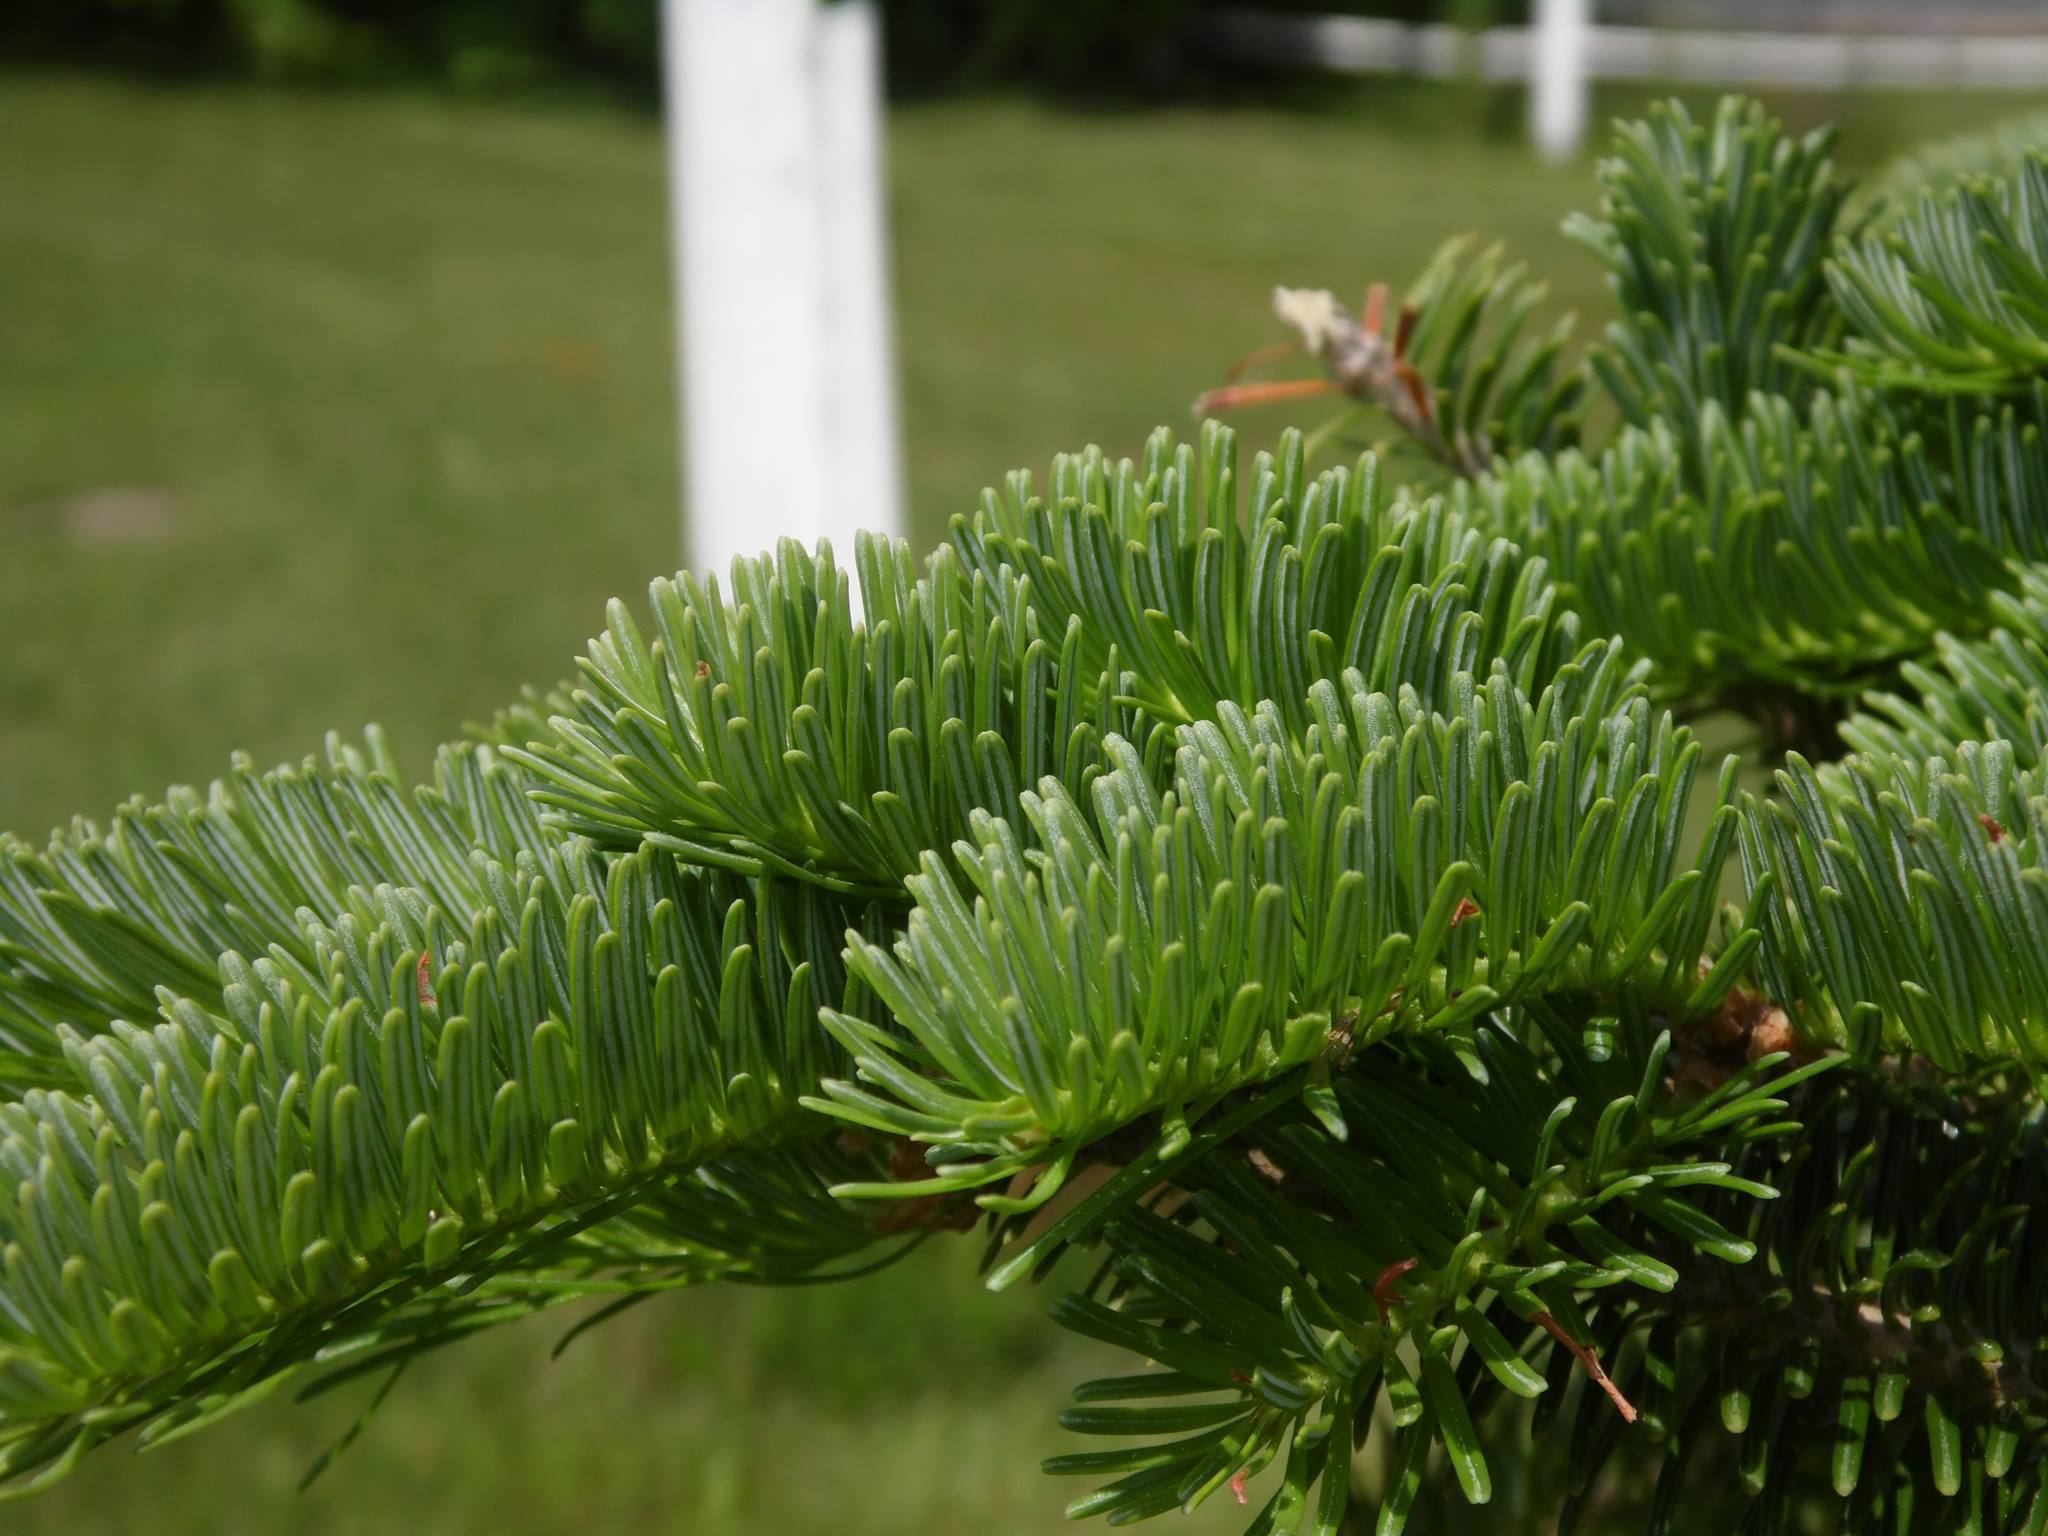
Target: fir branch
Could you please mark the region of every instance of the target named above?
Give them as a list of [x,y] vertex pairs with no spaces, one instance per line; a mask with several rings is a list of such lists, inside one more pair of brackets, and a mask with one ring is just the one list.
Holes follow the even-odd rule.
[[[552,881],[527,857],[518,873],[480,861],[485,897],[457,935],[418,893],[397,893],[328,927],[306,919],[314,964],[224,956],[220,1000],[211,1006],[165,995],[159,1027],[59,1036],[81,1093],[36,1089],[0,1110],[0,1156],[15,1177],[0,1194],[0,1477],[18,1479],[136,1425],[157,1437],[265,1394],[276,1379],[314,1360],[365,1350],[400,1359],[435,1338],[580,1293],[573,1282],[530,1294],[486,1286],[497,1275],[598,1267],[661,1226],[665,1211],[685,1218],[655,1267],[683,1276],[745,1265],[692,1242],[722,1189],[681,1178],[742,1148],[764,1151],[812,1136],[792,1097],[829,1069],[830,1051],[811,1021],[839,967],[830,949],[794,959],[833,931],[805,910],[824,898],[747,892],[728,879],[687,874],[651,850],[598,867],[590,855],[563,849]],[[813,1265],[868,1237],[828,1219],[786,1254]],[[770,1227],[735,1253],[775,1254]]]
[[[1251,1527],[1260,1535],[1345,1518],[1349,1462],[1383,1401],[1396,1428],[1378,1529],[1392,1536],[1441,1482],[1475,1504],[1495,1497],[1503,1394],[1571,1418],[1558,1468],[1513,1481],[1573,1515],[1612,1495],[1611,1457],[1658,1463],[1650,1530],[1710,1475],[1759,1529],[1811,1499],[1801,1448],[1826,1441],[1844,1529],[2030,1530],[2048,1526],[2042,1258],[2026,1213],[2044,1171],[2036,1075],[2048,1053],[2048,908],[2040,761],[2048,738],[2048,403],[2028,349],[2048,168],[1963,188],[1820,270],[1843,200],[1821,136],[1795,142],[1752,105],[1729,104],[1703,129],[1672,108],[1624,132],[1589,240],[1624,305],[1595,366],[1633,425],[1606,448],[1575,449],[1579,378],[1521,332],[1537,300],[1502,257],[1445,257],[1395,319],[1304,311],[1318,353],[1463,479],[1444,503],[1385,494],[1373,458],[1316,476],[1298,433],[1242,471],[1225,430],[1114,462],[1092,448],[989,494],[926,565],[885,540],[737,562],[729,582],[657,582],[649,635],[618,605],[572,686],[520,702],[410,791],[376,737],[291,770],[253,771],[0,853],[0,1474],[9,1492],[39,1487],[124,1428],[153,1443],[199,1428],[316,1366],[315,1392],[575,1296],[636,1297],[720,1277],[771,1284],[847,1277],[984,1212],[998,1287],[1099,1243],[1105,1267],[1060,1316],[1165,1368],[1084,1386],[1069,1422],[1123,1442],[1056,1464],[1111,1480],[1075,1507],[1129,1520],[1278,1478]],[[1661,707],[1730,702],[1819,719],[1872,683],[1839,764],[1790,759],[1774,802],[1738,795],[1732,764],[1697,842],[1682,837],[1700,750]],[[1748,910],[1720,911],[1720,872],[1739,848]],[[1813,395],[1789,392],[1799,367],[1847,370]]]
[[1432,508],[1382,504],[1375,461],[1310,477],[1298,432],[1255,460],[1241,490],[1233,435],[1211,426],[1200,451],[1155,432],[1141,462],[1111,463],[1096,449],[1055,461],[1048,500],[1022,474],[965,520],[919,578],[906,547],[863,538],[857,553],[866,624],[852,622],[847,575],[789,543],[771,560],[735,562],[731,598],[686,576],[652,586],[659,639],[646,641],[621,604],[583,662],[584,679],[539,742],[504,752],[542,780],[537,799],[561,828],[624,849],[648,838],[690,863],[803,879],[850,898],[902,901],[906,877],[968,835],[977,813],[1007,814],[1046,775],[1083,797],[1110,735],[1164,753],[1171,727],[1280,699],[1298,720],[1310,684],[1358,671],[1386,690],[1411,682],[1436,699],[1453,671],[1503,658],[1533,686],[1578,648],[1576,620],[1558,611],[1540,565]]
[[157,1012],[158,989],[166,986],[217,1010],[226,983],[218,959],[226,951],[266,957],[311,986],[320,978],[319,927],[299,915],[358,913],[371,930],[391,919],[424,950],[429,913],[446,926],[507,897],[490,888],[487,868],[515,871],[523,854],[559,905],[571,895],[572,849],[543,824],[527,794],[530,782],[489,747],[450,746],[437,757],[433,784],[409,791],[379,733],[372,729],[359,749],[331,736],[324,757],[261,774],[244,757],[204,794],[178,788],[160,805],[131,800],[104,829],[81,818],[38,851],[9,836],[0,839],[0,1089],[69,1084],[57,1033],[65,1026],[96,1033],[118,1018],[148,1018]]
[[2048,365],[2048,283],[2042,268],[2048,253],[2048,161],[2029,153],[2009,178],[1972,177],[1938,194],[1928,191],[1896,225],[1845,245],[1828,266],[1829,284],[1852,329],[1840,346],[1790,346],[1788,355],[1822,368],[1846,370],[1873,387],[1979,397],[2032,390]]
[[1710,123],[1696,125],[1678,102],[1658,104],[1646,120],[1618,126],[1614,154],[1597,167],[1602,194],[1598,217],[1577,215],[1565,230],[1602,261],[1619,313],[1588,361],[1627,422],[1645,430],[1663,422],[1678,432],[1689,463],[1701,444],[1691,434],[1710,405],[1732,417],[1753,393],[1785,393],[1794,376],[1778,349],[1808,350],[1828,340],[1838,327],[1822,266],[1848,187],[1834,175],[1828,131],[1794,139],[1754,101],[1725,97]]
[[1915,696],[1892,690],[1877,690],[1865,696],[1863,709],[1843,724],[1843,739],[1863,754],[1911,761],[1952,754],[1966,741],[1999,741],[2012,749],[2017,767],[2036,770],[2048,745],[2048,571],[2035,565],[2019,572],[2017,591],[1988,594],[1984,616],[1996,626],[1972,640],[1947,632],[1937,636],[1927,664],[1908,663],[1901,678]]
[[1986,623],[1986,597],[2015,584],[2014,562],[2048,556],[2048,481],[2040,478],[2038,405],[1959,415],[1941,448],[1885,405],[1853,392],[1813,395],[1802,410],[1783,398],[1756,396],[1738,422],[1709,406],[1697,427],[1701,470],[1688,473],[1677,432],[1627,430],[1596,459],[1573,453],[1526,457],[1455,493],[1460,513],[1545,559],[1564,603],[1579,612],[1589,629],[1620,634],[1655,663],[1652,681],[1662,697],[1750,709],[1768,728],[1786,712],[1782,700],[1842,700],[1934,650],[1939,632],[1973,633]]
[[[1278,1464],[1280,1480],[1251,1529],[1287,1529],[1312,1494],[1327,1529],[1351,1498],[1341,1466],[1386,1403],[1396,1429],[1425,1448],[1440,1439],[1467,1503],[1486,1503],[1493,1485],[1478,1428],[1502,1393],[1524,1401],[1560,1390],[1538,1367],[1546,1343],[1609,1396],[1617,1423],[1635,1418],[1626,1395],[1602,1370],[1580,1299],[1623,1292],[1655,1299],[1678,1273],[1611,1235],[1627,1212],[1721,1252],[1747,1257],[1733,1238],[1675,1192],[1726,1188],[1737,1201],[1769,1192],[1686,1155],[1693,1139],[1747,1127],[1785,1106],[1767,1063],[1746,1070],[1724,1095],[1679,1109],[1659,1091],[1667,1042],[1631,1019],[1608,1056],[1589,1055],[1564,1012],[1534,1012],[1526,1040],[1495,1024],[1480,1028],[1464,1054],[1428,1040],[1374,1047],[1366,1069],[1344,1076],[1336,1092],[1352,1137],[1340,1141],[1306,1111],[1260,1125],[1257,1148],[1283,1179],[1255,1176],[1242,1156],[1209,1155],[1178,1175],[1192,1199],[1121,1219],[1108,1230],[1111,1257],[1093,1286],[1054,1309],[1059,1320],[1087,1336],[1138,1350],[1164,1369],[1083,1384],[1063,1422],[1075,1430],[1120,1437],[1161,1433],[1174,1439],[1055,1457],[1047,1471],[1114,1478],[1069,1507],[1070,1515],[1105,1513],[1116,1523],[1202,1502],[1228,1486],[1242,1499],[1265,1468]],[[1424,1472],[1419,1459],[1379,1507],[1380,1528],[1399,1530]]]
[[1086,1144],[1160,1109],[1193,1114],[1232,1090],[1304,1066],[1321,1055],[1340,1014],[1362,1021],[1353,1045],[1409,1030],[1441,1031],[1550,990],[1605,995],[1639,991],[1679,1018],[1713,1011],[1737,978],[1736,963],[1702,966],[1723,862],[1734,846],[1733,772],[1722,773],[1723,804],[1695,867],[1682,869],[1678,835],[1699,750],[1667,721],[1654,721],[1611,646],[1592,646],[1534,701],[1523,697],[1500,662],[1483,687],[1467,673],[1451,679],[1454,714],[1424,714],[1412,699],[1318,685],[1309,703],[1316,721],[1298,747],[1273,707],[1182,730],[1171,791],[1162,797],[1133,746],[1111,739],[1112,770],[1094,781],[1092,819],[1052,780],[1022,802],[1038,847],[1028,852],[1011,824],[984,817],[959,857],[971,898],[935,857],[910,883],[918,902],[894,950],[856,938],[849,964],[896,1019],[895,1030],[836,1011],[824,1017],[858,1064],[863,1085],[831,1081],[813,1107],[935,1147],[932,1178],[848,1193],[930,1193],[975,1188],[1043,1167],[1029,1204],[1051,1198]]
[[1782,800],[1746,804],[1741,840],[1744,875],[1752,895],[1750,914],[1762,933],[1757,972],[1769,996],[1799,1005],[1802,1027],[1867,1059],[1885,1050],[1916,1050],[1951,1074],[1986,1061],[2038,1065],[2048,1049],[2048,884],[2039,874],[2043,807],[2033,770],[2016,770],[2011,747],[1995,742],[1961,744],[1952,756],[1924,760],[1852,756],[1823,775],[1797,756],[1777,775]]

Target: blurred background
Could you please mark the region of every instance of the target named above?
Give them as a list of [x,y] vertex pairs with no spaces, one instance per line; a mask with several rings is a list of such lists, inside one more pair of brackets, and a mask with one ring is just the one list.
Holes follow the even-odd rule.
[[[235,749],[275,762],[374,718],[414,762],[525,686],[563,678],[610,594],[633,596],[684,558],[672,238],[657,0],[12,0],[0,29],[0,826],[25,834],[217,771]],[[1581,47],[1588,135],[1532,146],[1529,8],[1477,0],[1212,6],[1196,0],[883,0],[887,263],[905,531],[926,545],[1002,471],[1090,441],[1128,453],[1250,348],[1275,339],[1271,286],[1401,286],[1449,234],[1501,239],[1596,329],[1605,295],[1558,221],[1588,203],[1605,120],[1673,89],[1697,104],[1744,82],[1798,127],[1838,120],[1843,161],[1862,173],[1931,141],[2048,104],[2040,4],[1600,2]],[[414,1369],[334,1472],[300,1495],[295,1485],[362,1403],[269,1408],[136,1462],[101,1460],[48,1498],[0,1514],[8,1532],[693,1532],[1051,1532],[1072,1492],[1038,1475],[1065,1389],[1103,1363],[1042,1321],[1043,1297],[983,1295],[971,1242],[935,1246],[869,1282],[783,1294],[728,1291],[658,1300],[548,1358],[563,1320],[522,1325]],[[772,422],[748,493],[721,511],[759,541],[787,526]],[[1254,447],[1292,419],[1278,407],[1240,421]],[[1176,1529],[1236,1530],[1237,1510],[1212,1507]]]

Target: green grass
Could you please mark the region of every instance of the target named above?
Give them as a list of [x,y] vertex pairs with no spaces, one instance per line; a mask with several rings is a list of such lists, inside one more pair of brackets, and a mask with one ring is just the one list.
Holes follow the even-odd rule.
[[[561,677],[612,593],[633,594],[679,559],[661,147],[651,119],[590,107],[518,108],[405,97],[183,90],[0,76],[0,825],[26,831],[218,768],[232,748],[272,761],[375,717],[415,756],[528,683]],[[964,1243],[845,1290],[713,1294],[656,1301],[549,1363],[549,1324],[533,1323],[418,1366],[334,1473],[299,1499],[292,1486],[361,1401],[268,1409],[136,1464],[111,1451],[52,1497],[0,1517],[7,1531],[320,1532],[1043,1532],[1073,1491],[1039,1477],[1061,1391],[1101,1360],[1053,1336],[1034,1298],[979,1297]],[[909,468],[917,530],[927,540],[1001,470],[1092,439],[1126,452],[1272,330],[1265,295],[1277,281],[1339,288],[1410,276],[1444,235],[1478,228],[1550,275],[1558,304],[1599,311],[1595,272],[1556,232],[1561,214],[1590,200],[1584,166],[1537,168],[1519,147],[1515,98],[1374,85],[1308,110],[1081,114],[1004,101],[917,106],[894,114],[889,148]],[[1860,164],[2028,102],[1999,98],[1849,103],[1845,149]],[[142,487],[166,516],[80,528],[80,497]],[[1245,421],[1256,443],[1288,420],[1268,413]],[[1230,1530],[1232,1510],[1175,1529]],[[1786,103],[1801,123],[1841,104]],[[763,533],[778,521],[764,465]]]

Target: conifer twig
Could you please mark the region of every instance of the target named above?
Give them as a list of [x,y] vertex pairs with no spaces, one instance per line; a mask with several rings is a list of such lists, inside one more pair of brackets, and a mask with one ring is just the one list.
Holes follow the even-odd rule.
[[1573,1355],[1593,1382],[1612,1400],[1625,1421],[1632,1424],[1638,1420],[1638,1411],[1603,1369],[1595,1350],[1572,1337],[1547,1310],[1538,1309],[1531,1318]]

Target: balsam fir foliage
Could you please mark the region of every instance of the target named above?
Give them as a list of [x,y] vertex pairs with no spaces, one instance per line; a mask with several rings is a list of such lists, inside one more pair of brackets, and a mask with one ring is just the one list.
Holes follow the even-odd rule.
[[1816,350],[1815,359],[1884,386],[1980,396],[2030,388],[2048,359],[2048,284],[2041,273],[2048,256],[2048,163],[2029,153],[2009,178],[1972,177],[1942,193],[1924,192],[1913,210],[1892,227],[1847,245],[1828,265],[1829,284],[1852,329],[1842,351]]
[[[1092,449],[990,492],[928,560],[883,539],[735,562],[729,579],[655,582],[646,620],[615,604],[573,682],[513,706],[412,790],[377,736],[265,774],[253,768],[0,853],[0,1491],[34,1490],[116,1435],[160,1445],[278,1391],[392,1381],[416,1354],[567,1301],[602,1301],[578,1329],[652,1294],[725,1277],[784,1284],[864,1274],[937,1231],[982,1229],[991,1287],[1061,1276],[1060,1323],[1135,1354],[1134,1371],[1079,1386],[1064,1422],[1091,1440],[1047,1469],[1090,1482],[1071,1510],[1121,1523],[1224,1497],[1256,1533],[1433,1530],[2044,1532],[2048,1527],[2047,1263],[2029,1210],[2048,1171],[2038,1080],[2048,1057],[2048,566],[2037,304],[2043,169],[1968,179],[1859,234],[1821,136],[1794,142],[1750,103],[1698,125],[1674,107],[1624,131],[1583,236],[1609,266],[1623,311],[1583,372],[1568,364],[1504,256],[1437,266],[1379,345],[1434,468],[1428,493],[1385,484],[1375,456],[1324,469],[1297,432],[1244,465],[1225,427],[1115,461]],[[1703,758],[1684,716],[1731,705],[1808,722],[1766,794]],[[1598,388],[1623,418],[1610,441],[1584,441],[1580,405]]]
[[1831,338],[1839,325],[1822,266],[1850,187],[1834,173],[1830,130],[1793,139],[1755,102],[1729,99],[1706,125],[1696,125],[1679,102],[1658,105],[1647,120],[1618,126],[1612,158],[1600,162],[1600,211],[1567,220],[1566,231],[1595,254],[1606,269],[1619,314],[1589,359],[1594,374],[1627,421],[1641,428],[1663,423],[1690,449],[1707,405],[1734,412],[1755,392],[1779,393],[1791,377],[1786,350],[1798,355]]

